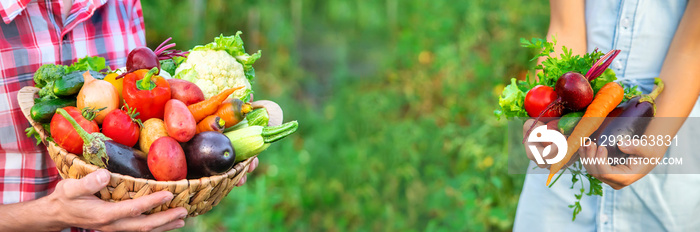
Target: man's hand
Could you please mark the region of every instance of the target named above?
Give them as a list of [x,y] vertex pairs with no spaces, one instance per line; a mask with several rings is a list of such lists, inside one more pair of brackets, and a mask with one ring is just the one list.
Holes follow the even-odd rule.
[[43,205],[57,221],[58,229],[62,229],[70,226],[105,231],[165,231],[175,229],[184,226],[183,218],[188,214],[187,210],[181,207],[148,215],[141,214],[172,199],[174,194],[166,191],[159,192],[133,199],[113,203],[104,201],[93,195],[109,183],[110,176],[107,170],[100,169],[80,179],[66,179],[59,182],[54,192],[47,197],[39,199]]

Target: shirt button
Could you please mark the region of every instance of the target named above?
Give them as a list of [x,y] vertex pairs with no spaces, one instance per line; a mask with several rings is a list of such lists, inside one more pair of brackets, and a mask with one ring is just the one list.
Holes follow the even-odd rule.
[[608,223],[608,219],[609,219],[607,215],[603,214],[600,218],[602,223],[606,224]]
[[629,19],[630,18],[624,18],[623,20],[622,18],[621,25],[626,29],[630,26],[631,22]]

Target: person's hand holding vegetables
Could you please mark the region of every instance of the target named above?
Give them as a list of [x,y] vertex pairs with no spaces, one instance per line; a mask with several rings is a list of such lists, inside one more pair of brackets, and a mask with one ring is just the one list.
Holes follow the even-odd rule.
[[[657,164],[644,164],[640,162],[636,163],[629,162],[613,166],[608,163],[603,163],[581,162],[589,174],[609,185],[614,189],[618,190],[630,185],[635,181],[642,178],[654,168]],[[647,158],[660,158],[664,156],[667,147],[657,146],[635,146],[631,144],[641,144],[638,142],[629,142],[623,141],[622,145],[618,146],[621,151],[632,156]],[[584,158],[591,159],[608,159],[608,150],[602,146],[598,147],[594,142],[589,146],[582,146],[579,150],[579,155]]]
[[110,178],[109,173],[102,168],[80,179],[64,179],[57,184],[54,192],[47,196],[38,200],[9,205],[0,206],[0,217],[10,220],[0,220],[0,228],[21,231],[60,230],[71,226],[104,231],[165,231],[175,229],[184,226],[183,218],[187,215],[187,210],[181,207],[168,210],[148,215],[142,215],[142,213],[173,199],[173,194],[167,191],[157,192],[134,199],[118,202],[106,202],[93,195],[108,185]]

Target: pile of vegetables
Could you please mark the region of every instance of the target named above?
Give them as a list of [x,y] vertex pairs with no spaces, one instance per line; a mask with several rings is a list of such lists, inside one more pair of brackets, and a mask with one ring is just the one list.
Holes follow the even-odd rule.
[[[269,127],[269,115],[265,107],[253,110],[250,100],[250,82],[255,74],[251,64],[261,56],[259,52],[251,56],[245,53],[239,31],[235,36],[217,37],[213,43],[196,47],[188,52],[169,50],[174,44],[165,45],[170,39],[166,40],[154,51],[146,47],[137,48],[131,51],[127,59],[127,65],[122,72],[109,70],[102,57],[86,57],[69,66],[50,64],[42,65],[34,76],[35,85],[41,89],[31,110],[31,119],[42,124],[54,142],[71,153],[78,155],[87,162],[110,171],[139,178],[154,179],[160,181],[171,181],[189,178],[194,179],[228,172],[235,164],[262,152],[271,144],[295,132],[299,124],[295,121]],[[29,136],[38,135],[31,126],[27,131]],[[187,79],[174,79],[169,76],[182,77]]]
[[[546,183],[550,188],[563,172],[551,183],[552,177],[564,168],[581,146],[582,138],[616,135],[641,135],[648,125],[650,117],[654,116],[654,99],[663,88],[663,83],[657,78],[656,83],[658,87],[649,95],[642,95],[636,86],[625,88],[615,82],[617,78],[612,70],[607,68],[620,51],[614,50],[604,54],[596,50],[583,56],[573,55],[571,50],[563,46],[563,53],[558,57],[551,55],[555,50],[556,39],[552,38],[552,42],[536,38],[531,40],[521,39],[521,46],[540,50],[540,52],[533,60],[544,56],[544,61],[536,67],[538,77],[532,80],[529,75],[525,81],[513,79],[499,97],[499,106],[495,113],[498,118],[534,118],[547,124],[548,129],[558,131],[567,136],[567,151],[563,160],[550,166],[550,173]],[[583,178],[589,179],[590,184],[587,195],[602,195],[602,182],[584,171],[580,163],[576,162],[567,169],[573,174],[572,180],[574,183]],[[582,183],[580,194],[576,194],[577,201],[568,207],[573,208],[573,221],[581,209],[580,201],[585,191]],[[607,146],[610,156],[621,156],[625,155],[615,146]],[[530,128],[526,135],[533,130]]]

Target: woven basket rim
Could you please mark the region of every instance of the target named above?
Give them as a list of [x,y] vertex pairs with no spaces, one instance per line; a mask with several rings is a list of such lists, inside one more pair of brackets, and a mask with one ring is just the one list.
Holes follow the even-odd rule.
[[[33,121],[29,113],[29,109],[33,106],[34,95],[41,89],[31,86],[24,86],[18,93],[17,99],[18,99],[20,106],[25,117],[40,135],[42,139],[42,142],[46,147],[53,146],[59,149],[61,156],[68,160],[72,160],[73,164],[71,164],[86,167],[91,173],[101,168],[97,166],[86,162],[75,154],[69,152],[52,141],[47,140],[46,132],[40,123]],[[194,179],[185,179],[174,181],[160,181],[153,179],[138,178],[122,174],[109,171],[111,177],[111,181],[128,180],[140,184],[161,186],[165,188],[172,186],[189,186],[194,182],[199,182],[199,184],[210,182],[219,182],[226,178],[240,174],[240,172],[245,171],[252,161],[258,155],[256,155],[243,161],[237,163],[227,172],[222,174]],[[31,97],[31,101],[21,101],[26,97]]]

